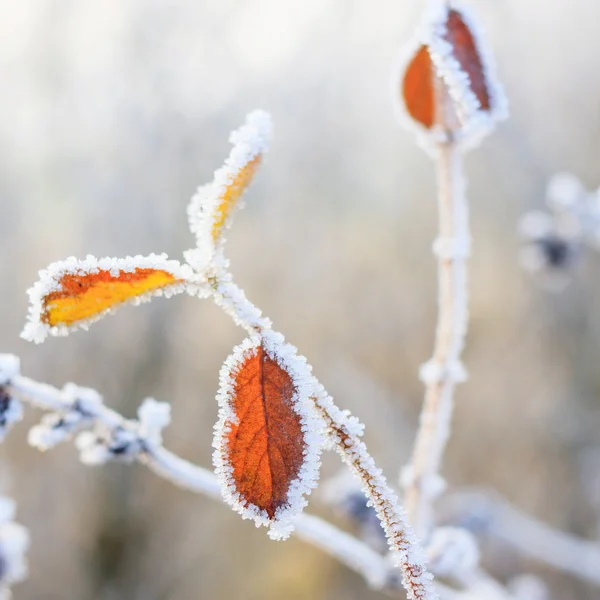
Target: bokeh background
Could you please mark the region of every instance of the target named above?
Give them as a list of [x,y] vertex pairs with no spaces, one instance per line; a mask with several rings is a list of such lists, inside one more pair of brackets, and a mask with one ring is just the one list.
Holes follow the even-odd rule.
[[[237,281],[313,364],[316,373],[340,404],[365,421],[367,445],[392,481],[408,458],[423,393],[416,372],[431,351],[436,312],[435,264],[430,249],[436,226],[434,167],[394,118],[390,74],[426,3],[336,0],[77,1],[73,0],[0,0],[0,351],[20,354],[25,374],[59,386],[68,380],[100,389],[109,404],[131,417],[145,395],[172,402],[174,422],[166,434],[167,447],[200,464],[209,465],[219,366],[243,334],[213,305],[183,296],[124,311],[84,332],[35,347],[19,339],[27,308],[26,290],[47,263],[72,255],[118,256],[165,251],[175,258],[192,243],[184,210],[197,185],[208,180],[229,151],[227,136],[254,107],[272,112],[276,134],[267,160],[232,231],[228,248]],[[600,184],[600,38],[597,34],[600,6],[595,0],[548,1],[481,0],[471,2],[486,28],[511,105],[511,119],[466,160],[475,240],[471,272],[471,326],[465,358],[471,377],[458,391],[454,431],[444,466],[452,490],[467,486],[495,489],[515,505],[560,528],[593,540],[600,536],[600,308],[600,259],[590,251],[562,294],[548,294],[519,268],[516,223],[525,210],[542,206],[546,180],[557,170],[570,170],[591,188]],[[372,599],[382,597],[330,558],[296,540],[276,544],[223,505],[179,490],[139,466],[82,467],[69,443],[43,456],[26,445],[26,430],[41,417],[31,412],[0,449],[2,490],[19,500],[19,519],[31,529],[30,579],[15,589],[15,600],[337,599]],[[504,582],[522,571],[540,574],[560,600],[599,598],[599,590],[536,563],[489,540],[486,566]],[[343,524],[317,491],[310,509]],[[336,456],[325,458],[324,478],[338,472]]]

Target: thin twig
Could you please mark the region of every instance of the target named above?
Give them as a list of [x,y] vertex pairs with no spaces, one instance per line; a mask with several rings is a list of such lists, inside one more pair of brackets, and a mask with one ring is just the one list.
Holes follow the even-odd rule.
[[397,496],[389,487],[380,469],[377,468],[373,459],[368,453],[365,444],[353,434],[343,421],[344,416],[328,409],[327,403],[318,398],[317,405],[327,423],[337,451],[352,471],[362,482],[363,491],[375,510],[385,532],[388,544],[395,558],[394,562],[403,571],[403,584],[409,593],[409,598],[423,598],[436,597],[431,581],[432,577],[425,569],[418,542],[414,537],[403,510],[399,506]]
[[598,541],[585,540],[555,529],[531,516],[524,513],[496,493],[476,491],[452,493],[448,506],[448,516],[453,520],[460,521],[476,513],[477,518],[484,519],[483,530],[521,552],[544,564],[571,574],[600,588],[600,545]]
[[407,476],[406,506],[411,522],[419,536],[426,538],[432,525],[432,501],[442,486],[438,473],[450,430],[454,390],[457,383],[463,380],[465,375],[461,359],[467,327],[468,307],[466,262],[469,252],[470,239],[468,220],[468,209],[463,187],[462,166],[462,155],[449,134],[448,141],[439,145],[437,159],[438,200],[439,216],[439,237],[434,246],[434,251],[438,258],[438,320],[433,358],[422,367],[421,377],[427,387],[419,427]]

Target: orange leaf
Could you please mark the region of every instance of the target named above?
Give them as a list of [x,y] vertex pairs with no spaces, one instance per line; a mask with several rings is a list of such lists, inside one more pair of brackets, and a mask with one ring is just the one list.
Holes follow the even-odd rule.
[[115,276],[109,271],[101,270],[96,273],[79,274],[66,274],[58,282],[59,290],[48,294],[44,299],[41,321],[53,327],[60,324],[69,325],[88,318],[124,301],[147,292],[162,288],[177,281],[171,273],[160,270],[135,268],[132,272],[120,272]]
[[435,98],[433,65],[427,47],[422,44],[407,66],[402,83],[402,95],[407,110],[411,117],[429,130],[434,124],[435,114]]
[[[300,510],[305,503],[301,494],[308,492],[316,483],[319,449],[314,443],[318,420],[311,399],[311,377],[304,361],[295,356],[291,347],[283,344],[274,346],[264,337],[256,342],[249,340],[236,349],[232,358],[227,361],[221,376],[223,386],[219,398],[221,404],[220,423],[216,430],[215,443],[215,464],[225,492],[225,499],[245,517],[254,518],[258,524],[276,525]],[[272,533],[272,537],[286,537],[287,531]]]
[[48,333],[64,334],[77,325],[83,326],[105,314],[115,307],[127,301],[140,302],[163,293],[174,293],[184,290],[182,285],[191,274],[191,270],[175,261],[169,261],[163,256],[152,256],[123,259],[97,259],[90,257],[83,261],[70,260],[65,262],[54,263],[41,273],[40,279],[29,292],[31,303],[29,321],[23,333],[24,338],[37,342],[42,341]]
[[214,222],[211,234],[214,242],[218,240],[227,218],[246,189],[250,184],[263,156],[259,154],[242,167],[233,175],[231,180],[225,187],[221,193],[217,201],[217,206],[215,211]]
[[188,208],[189,226],[196,239],[196,248],[185,252],[186,261],[198,271],[202,272],[214,265],[215,255],[223,251],[225,239],[224,232],[232,223],[234,214],[242,205],[242,197],[252,182],[266,152],[271,134],[271,121],[269,115],[263,111],[254,111],[247,115],[245,123],[229,137],[233,146],[223,166],[214,173],[213,181],[200,187],[192,199]]

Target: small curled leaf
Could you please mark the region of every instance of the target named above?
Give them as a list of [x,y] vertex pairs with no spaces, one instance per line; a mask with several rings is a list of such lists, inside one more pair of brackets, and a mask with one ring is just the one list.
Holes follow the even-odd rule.
[[219,203],[216,208],[212,230],[212,237],[214,242],[218,241],[219,237],[228,217],[242,195],[251,182],[263,156],[259,154],[238,170],[227,185],[225,185],[218,199]]
[[242,196],[250,184],[267,150],[271,132],[271,121],[269,115],[262,111],[254,111],[247,116],[245,124],[231,134],[230,139],[233,147],[223,167],[217,170],[211,183],[201,186],[192,199],[188,208],[190,229],[196,237],[197,247],[186,253],[187,260],[197,271],[203,271],[211,264],[217,252],[222,248],[224,241],[224,231],[230,226],[234,214],[241,205]]
[[186,280],[193,275],[190,268],[175,261],[167,260],[165,255],[151,255],[147,257],[138,256],[124,259],[108,258],[99,259],[89,256],[83,261],[72,258],[65,261],[53,263],[45,270],[40,272],[40,280],[29,290],[30,304],[28,322],[22,334],[23,338],[40,343],[48,334],[65,335],[77,327],[86,327],[125,302],[140,303],[158,295],[171,295],[184,291]]
[[274,333],[255,340],[248,340],[238,347],[225,364],[221,373],[220,420],[216,428],[214,463],[221,482],[225,499],[245,518],[253,518],[256,523],[271,526],[270,536],[277,539],[287,537],[291,529],[291,518],[301,510],[307,501],[303,497],[316,483],[320,445],[320,423],[310,399],[311,377],[305,362],[296,356],[292,347],[274,341]]

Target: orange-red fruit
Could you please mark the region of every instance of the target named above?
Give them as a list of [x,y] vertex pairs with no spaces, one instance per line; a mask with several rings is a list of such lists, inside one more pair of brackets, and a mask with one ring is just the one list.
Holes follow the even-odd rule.
[[288,504],[288,495],[291,482],[297,478],[303,463],[306,444],[301,427],[300,417],[293,408],[293,398],[296,391],[291,376],[259,346],[242,364],[235,377],[232,399],[232,409],[238,422],[229,424],[230,430],[226,438],[225,456],[233,469],[232,478],[243,504],[253,505],[266,512],[270,518],[274,518],[277,509]]

